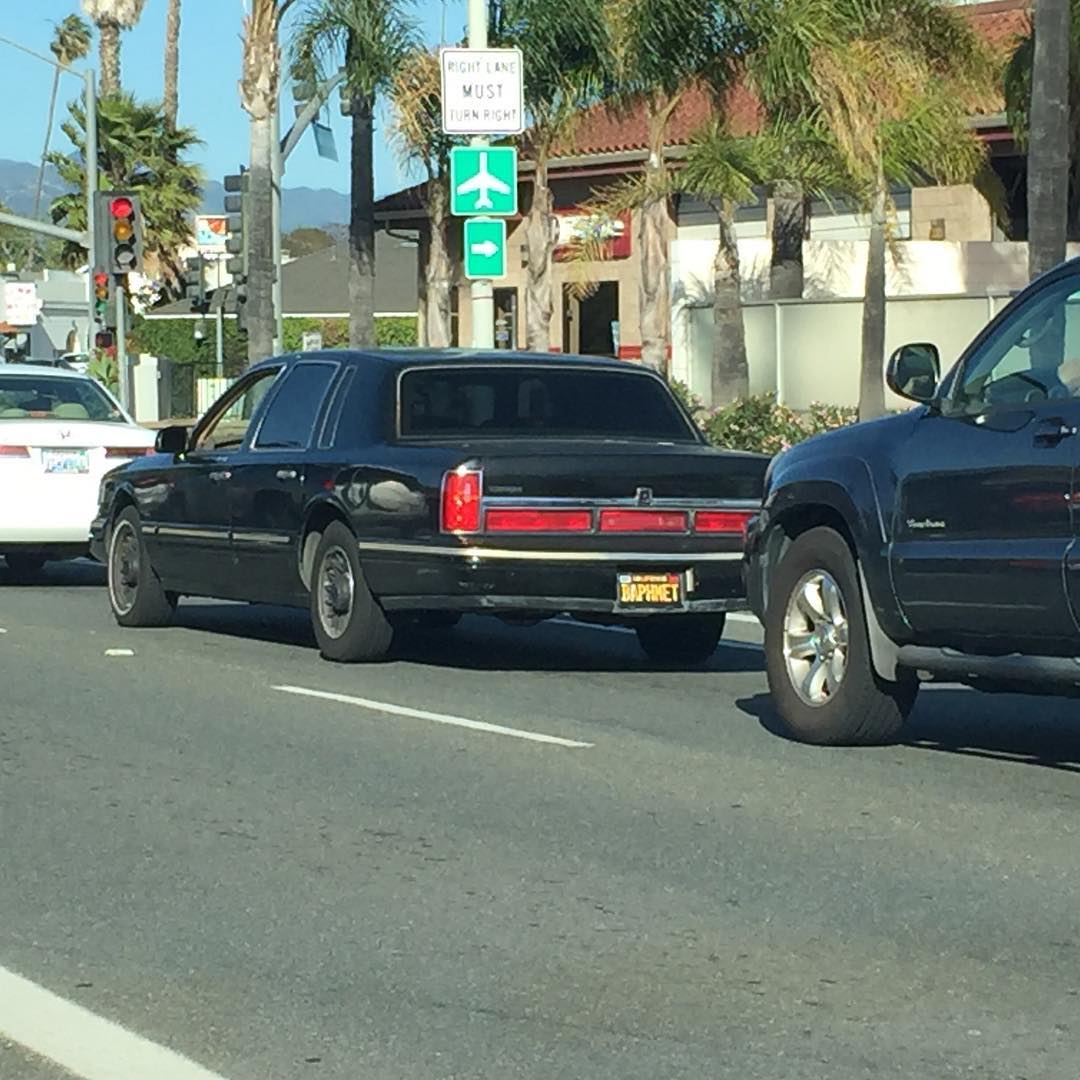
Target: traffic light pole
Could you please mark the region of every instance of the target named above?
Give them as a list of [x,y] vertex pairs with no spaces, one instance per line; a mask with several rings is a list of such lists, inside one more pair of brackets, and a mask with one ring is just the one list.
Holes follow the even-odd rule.
[[132,413],[130,398],[126,344],[126,298],[123,280],[118,278],[115,289],[116,313],[116,351],[119,391],[121,405],[128,413]]
[[[471,284],[471,304],[472,344],[474,348],[489,349],[494,348],[494,311],[493,284],[491,280],[474,280]],[[468,47],[475,49],[486,49],[488,45],[488,20],[487,0],[468,0]],[[489,146],[489,139],[485,136],[472,138],[473,146]]]
[[87,353],[94,351],[96,318],[94,281],[96,244],[95,201],[98,188],[97,106],[96,83],[94,71],[89,69],[85,72],[84,97],[86,120],[86,207],[88,267],[88,280],[87,289],[89,316],[87,339]]

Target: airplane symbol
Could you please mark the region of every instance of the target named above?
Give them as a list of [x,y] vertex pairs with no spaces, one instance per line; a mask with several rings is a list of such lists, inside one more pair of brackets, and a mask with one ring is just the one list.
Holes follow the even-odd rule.
[[456,190],[457,194],[464,195],[476,192],[478,196],[475,203],[475,210],[495,208],[491,197],[492,192],[502,195],[510,194],[510,186],[488,171],[488,154],[484,152],[479,152],[479,170],[475,175],[458,186]]

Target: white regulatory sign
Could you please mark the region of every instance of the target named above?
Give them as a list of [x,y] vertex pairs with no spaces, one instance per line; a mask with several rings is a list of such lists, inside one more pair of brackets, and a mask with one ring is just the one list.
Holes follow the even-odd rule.
[[36,284],[31,282],[5,282],[3,289],[3,307],[0,311],[5,321],[14,326],[32,326],[36,324],[43,305],[37,294]]
[[443,131],[448,134],[471,135],[507,135],[520,133],[525,129],[522,52],[518,49],[486,49],[444,48],[440,51]]

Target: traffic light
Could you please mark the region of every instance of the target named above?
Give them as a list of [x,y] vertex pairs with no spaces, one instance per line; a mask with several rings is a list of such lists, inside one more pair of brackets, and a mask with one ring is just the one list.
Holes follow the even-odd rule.
[[112,290],[112,279],[110,274],[100,269],[96,269],[93,273],[94,307],[96,322],[106,324],[108,320],[110,302]]
[[95,208],[95,266],[112,275],[120,275],[143,270],[145,228],[140,199],[136,193],[107,191],[97,193]]
[[226,263],[226,270],[238,282],[247,275],[247,221],[249,214],[249,205],[248,192],[249,182],[247,170],[242,165],[240,173],[224,177],[225,196],[224,203],[229,234],[226,244],[226,251],[231,256]]
[[185,272],[183,276],[184,292],[185,296],[190,302],[192,311],[205,315],[208,308],[204,274],[204,257],[200,254],[195,257],[187,259],[185,263]]

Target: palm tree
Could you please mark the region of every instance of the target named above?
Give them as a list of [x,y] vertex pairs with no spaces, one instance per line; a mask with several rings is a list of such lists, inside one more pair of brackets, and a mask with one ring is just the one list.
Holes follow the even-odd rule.
[[274,265],[273,212],[273,184],[274,119],[279,90],[280,54],[278,35],[281,16],[293,0],[252,0],[251,9],[244,19],[242,73],[240,91],[242,107],[249,115],[250,162],[248,180],[248,191],[251,225],[247,237],[247,258],[248,262],[246,316],[249,365],[271,356],[275,332],[275,315],[273,301]]
[[493,46],[518,46],[525,57],[525,104],[532,123],[523,140],[525,153],[533,163],[531,198],[525,221],[527,348],[547,353],[551,345],[550,325],[553,311],[553,261],[557,229],[548,177],[549,162],[556,144],[569,136],[582,110],[598,101],[607,57],[602,0],[492,0],[490,7],[490,36]]
[[71,14],[54,26],[54,37],[49,47],[60,67],[55,68],[50,100],[45,139],[35,191],[33,218],[39,217],[47,157],[49,150],[62,69],[82,59],[89,53],[91,44],[91,30],[89,24],[77,14]]
[[[1035,48],[1033,33],[1029,33],[1018,42],[1007,64],[1005,75],[1005,95],[1009,121],[1019,145],[1026,150],[1030,147],[1030,129],[1032,98],[1032,78]],[[1080,240],[1080,127],[1069,120],[1070,139],[1069,152],[1070,166],[1067,240]],[[1069,40],[1070,44],[1069,68],[1070,72],[1069,111],[1071,118],[1080,117],[1080,0],[1071,0]]]
[[968,123],[969,115],[993,95],[991,69],[986,52],[962,16],[932,0],[898,0],[892,4],[867,3],[855,38],[823,43],[814,49],[811,62],[816,94],[837,143],[849,177],[848,190],[871,217],[863,317],[859,412],[863,420],[884,413],[885,257],[893,208],[889,186],[931,182],[972,183],[985,165],[985,149]]
[[428,217],[428,234],[421,240],[420,277],[419,343],[438,348],[449,346],[452,338],[451,317],[454,274],[449,248],[449,205],[448,158],[454,140],[442,132],[440,93],[440,66],[438,53],[419,49],[403,63],[394,78],[391,90],[397,139],[403,156],[408,162],[420,164],[426,173],[424,199]]
[[[159,105],[136,101],[131,94],[121,93],[100,99],[98,110],[98,170],[101,187],[140,193],[146,227],[146,251],[165,279],[175,284],[181,272],[181,251],[191,240],[190,218],[201,202],[202,171],[185,157],[200,141],[191,128],[168,129]],[[52,152],[48,157],[71,192],[53,201],[50,214],[54,222],[80,231],[86,228],[85,179],[86,114],[83,104],[78,100],[69,106],[70,117],[61,127],[73,147],[73,153]],[[86,261],[87,253],[80,245],[68,243],[63,251],[66,265],[76,266]]]
[[178,113],[178,88],[179,38],[181,14],[181,0],[169,0],[167,12],[164,57],[164,84],[163,95],[165,119],[170,128],[176,128]]
[[643,363],[665,373],[669,364],[670,323],[670,272],[668,246],[672,226],[668,197],[666,149],[670,121],[690,85],[700,77],[715,85],[730,81],[731,64],[740,51],[737,21],[725,19],[725,4],[698,5],[679,0],[608,0],[603,9],[610,51],[609,75],[616,109],[644,108],[649,132],[643,189],[647,197],[639,212],[637,236],[640,256],[639,298]]
[[1070,54],[1074,52],[1069,0],[1040,0],[1035,8],[1033,38],[1031,49],[1027,177],[1028,213],[1029,275],[1033,278],[1065,259],[1068,221],[1069,153],[1072,140],[1070,122]]
[[342,97],[343,109],[351,119],[351,174],[349,243],[350,347],[375,345],[374,117],[377,94],[390,89],[397,70],[418,45],[415,23],[406,14],[404,0],[318,0],[305,15],[293,41],[294,70],[303,77],[322,77],[343,63],[347,77]]
[[83,0],[83,11],[98,28],[101,73],[100,78],[100,92],[102,96],[119,92],[121,86],[120,69],[120,34],[122,30],[129,30],[136,25],[142,13],[146,0]]

